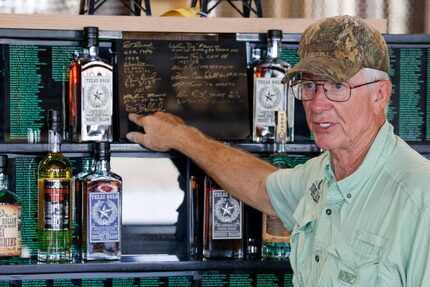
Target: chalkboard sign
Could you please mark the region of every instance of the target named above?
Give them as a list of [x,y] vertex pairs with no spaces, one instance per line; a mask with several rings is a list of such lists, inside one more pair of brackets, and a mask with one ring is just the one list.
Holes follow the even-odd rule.
[[221,41],[205,40],[148,40],[124,39],[119,41],[118,54],[119,128],[120,138],[123,139],[128,131],[138,129],[127,120],[128,113],[150,114],[159,111],[167,111],[179,116],[186,122],[214,138],[230,140],[243,139],[250,135],[250,124],[246,61],[246,48],[244,42],[238,42],[233,39],[225,39]]

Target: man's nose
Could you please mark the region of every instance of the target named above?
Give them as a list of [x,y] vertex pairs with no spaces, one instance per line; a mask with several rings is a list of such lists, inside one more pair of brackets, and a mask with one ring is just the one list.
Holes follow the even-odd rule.
[[331,101],[327,98],[325,92],[324,93],[324,88],[322,84],[318,84],[316,88],[315,94],[312,100],[311,101],[311,106],[314,111],[317,111],[326,109],[331,105]]

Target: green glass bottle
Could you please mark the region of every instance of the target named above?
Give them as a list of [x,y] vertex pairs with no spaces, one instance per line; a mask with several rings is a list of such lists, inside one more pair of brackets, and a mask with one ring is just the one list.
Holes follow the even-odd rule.
[[48,115],[48,153],[40,162],[38,168],[38,190],[39,194],[38,205],[38,260],[44,262],[67,262],[71,261],[72,257],[71,251],[72,247],[72,173],[71,166],[69,162],[60,151],[61,137],[61,120],[59,111],[55,110],[49,110]]
[[[291,235],[277,216],[271,216],[263,213],[262,224],[262,260],[288,260],[291,249],[289,241]],[[268,161],[280,169],[287,168],[291,168],[295,165],[293,159],[289,157],[286,151],[287,133],[287,114],[286,110],[276,111],[276,138],[274,146],[274,152],[268,159]]]
[[6,155],[0,155],[0,263],[5,264],[18,262],[21,255],[22,241],[21,233],[22,227],[22,218],[21,213],[22,207],[21,202],[17,195],[9,190],[8,184],[7,161],[8,160]]

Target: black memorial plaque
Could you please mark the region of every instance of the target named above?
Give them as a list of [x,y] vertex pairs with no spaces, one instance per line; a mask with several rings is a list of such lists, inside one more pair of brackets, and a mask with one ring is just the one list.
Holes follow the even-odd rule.
[[187,123],[196,127],[211,137],[231,140],[244,139],[250,135],[249,122],[250,118],[249,114],[246,63],[246,54],[245,43],[241,43],[234,40],[212,41],[204,41],[138,40],[124,40],[119,44],[118,53],[119,126],[120,132],[120,138],[124,138],[126,133],[137,128],[128,121],[127,115],[132,112],[146,115],[159,111],[167,111],[179,116]]

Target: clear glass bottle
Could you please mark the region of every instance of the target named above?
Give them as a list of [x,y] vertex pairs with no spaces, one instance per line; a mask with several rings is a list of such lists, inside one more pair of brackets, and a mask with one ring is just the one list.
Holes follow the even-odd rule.
[[82,161],[82,171],[74,176],[73,177],[73,232],[72,236],[73,240],[73,252],[74,260],[78,262],[82,259],[82,252],[81,248],[82,244],[82,228],[83,224],[82,220],[83,200],[83,179],[94,171],[94,163],[93,159],[83,158]]
[[121,235],[122,213],[122,177],[110,171],[110,146],[108,142],[95,143],[95,167],[94,172],[83,178],[83,196],[84,200],[83,211],[83,238],[82,256],[85,261],[100,260],[121,260]]
[[80,100],[78,94],[72,103],[77,105],[70,110],[77,110],[80,103],[80,117],[77,117],[77,121],[73,122],[72,131],[72,137],[73,141],[82,142],[92,141],[99,142],[111,142],[113,138],[112,131],[113,97],[113,81],[112,66],[101,59],[99,55],[98,27],[84,27],[84,56],[79,60],[80,70],[80,81],[81,79]]
[[[262,222],[262,260],[288,260],[291,251],[290,242],[290,232],[285,227],[281,221],[277,216],[271,216],[263,213]],[[269,162],[280,169],[285,168],[291,168],[295,165],[293,159],[289,157],[286,151],[287,133],[287,115],[286,111],[276,111],[276,140],[274,146],[274,152],[268,159]]]
[[44,262],[66,262],[71,261],[72,237],[72,172],[70,164],[68,160],[60,151],[61,137],[61,119],[59,111],[55,110],[48,110],[48,154],[39,162],[38,170],[38,260]]
[[204,216],[203,239],[203,256],[207,259],[243,259],[243,203],[231,196],[228,192],[224,190],[213,180],[206,175],[204,186],[205,191],[204,198]]
[[[281,81],[285,75],[286,71],[290,68],[290,64],[282,59],[282,30],[269,30],[267,38],[267,55],[261,60],[256,63],[254,67],[253,108],[253,124],[252,137],[254,142],[273,142],[275,135],[275,111],[282,110],[284,106],[288,106],[289,124],[292,128],[294,125],[294,97],[292,93],[288,93],[288,85],[281,84]],[[292,142],[293,131],[292,129],[290,135]]]
[[6,155],[0,155],[0,263],[11,263],[18,262],[21,255],[22,243],[21,231],[22,229],[22,207],[20,199],[16,194],[9,190],[8,181],[7,161],[8,159]]

